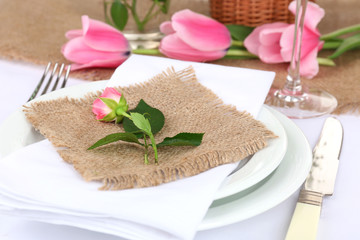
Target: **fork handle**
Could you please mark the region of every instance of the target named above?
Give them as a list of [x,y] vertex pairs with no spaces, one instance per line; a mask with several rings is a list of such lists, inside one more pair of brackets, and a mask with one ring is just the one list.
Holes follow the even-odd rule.
[[317,235],[318,224],[320,216],[322,199],[322,194],[310,191],[305,190],[301,190],[299,199],[294,212],[287,234],[285,240],[315,240]]

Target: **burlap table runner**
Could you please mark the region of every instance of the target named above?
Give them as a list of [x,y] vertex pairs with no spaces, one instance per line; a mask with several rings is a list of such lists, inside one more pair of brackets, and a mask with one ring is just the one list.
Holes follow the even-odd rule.
[[[238,111],[233,107],[226,105],[212,92],[197,82],[193,70],[190,68],[177,73],[172,70],[158,75],[146,83],[123,88],[118,88],[127,99],[130,109],[134,108],[140,99],[144,99],[148,104],[157,108],[165,114],[165,126],[155,137],[157,142],[161,142],[165,137],[170,137],[182,132],[205,132],[201,146],[195,147],[166,147],[159,149],[159,164],[144,164],[144,150],[137,145],[131,143],[119,142],[111,144],[92,150],[87,150],[95,141],[111,133],[124,132],[122,126],[111,123],[103,123],[96,120],[92,111],[92,103],[99,93],[93,93],[81,99],[72,99],[64,98],[55,100],[38,102],[25,109],[28,120],[57,147],[62,147],[58,151],[62,158],[69,163],[73,164],[76,170],[87,180],[96,180],[104,182],[103,189],[121,189],[152,186],[197,174],[219,165],[238,161],[266,146],[267,140],[276,136],[261,123],[247,113]],[[154,158],[150,154],[149,159]]]
[[[80,16],[85,14],[95,19],[104,20],[102,0],[50,0],[46,1],[38,0],[26,1],[14,0],[8,1],[0,0],[0,57],[8,59],[18,59],[44,65],[49,61],[67,62],[60,53],[60,48],[66,41],[64,33],[70,29],[81,28]],[[335,95],[339,103],[336,113],[352,112],[360,113],[360,67],[360,51],[356,50],[345,54],[336,60],[337,67],[320,67],[320,72],[313,80],[304,79],[304,83],[311,87],[318,87],[326,90]],[[358,11],[360,7],[360,0],[316,0],[318,4],[325,9],[326,15],[319,27],[323,34],[349,25],[360,23],[360,15]],[[287,64],[264,64],[258,60],[218,60],[215,64],[227,65],[274,71],[277,73],[274,86],[280,87],[285,82]],[[92,69],[75,72],[71,76],[90,80],[109,79],[115,69]],[[172,5],[177,4],[184,1],[173,1]],[[324,51],[323,55],[330,55]]]

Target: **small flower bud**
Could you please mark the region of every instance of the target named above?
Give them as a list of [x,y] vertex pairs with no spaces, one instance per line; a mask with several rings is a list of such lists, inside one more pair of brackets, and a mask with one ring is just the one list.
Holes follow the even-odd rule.
[[95,115],[96,115],[96,119],[100,121],[110,122],[115,121],[116,123],[120,123],[123,119],[124,115],[120,113],[125,113],[128,109],[128,105],[126,100],[118,91],[113,88],[108,87],[110,88],[105,88],[104,92],[101,95],[101,96],[94,101],[92,110]]

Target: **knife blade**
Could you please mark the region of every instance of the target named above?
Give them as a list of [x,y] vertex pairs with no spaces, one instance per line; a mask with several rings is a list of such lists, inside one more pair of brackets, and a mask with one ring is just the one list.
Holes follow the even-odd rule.
[[286,236],[286,240],[309,240],[316,239],[318,222],[319,221],[323,196],[328,195],[333,195],[335,183],[339,162],[339,156],[341,151],[343,135],[343,128],[339,120],[333,117],[328,117],[325,122],[318,141],[313,151],[313,160],[310,172],[300,192],[298,201]]

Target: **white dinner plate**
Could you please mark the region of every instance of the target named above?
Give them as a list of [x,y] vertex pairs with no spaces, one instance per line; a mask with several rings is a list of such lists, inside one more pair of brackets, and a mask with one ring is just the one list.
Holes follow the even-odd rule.
[[[284,141],[286,152],[284,158],[281,157],[279,166],[266,178],[267,175],[262,178],[264,180],[252,180],[251,187],[236,191],[241,186],[240,182],[237,187],[232,187],[235,194],[214,201],[198,229],[203,230],[222,226],[246,219],[261,213],[275,206],[288,198],[291,194],[297,190],[305,179],[311,167],[311,150],[305,137],[297,126],[290,120],[276,111],[266,106],[264,106],[259,115],[260,119]],[[34,142],[40,141],[43,137],[35,131],[32,127],[26,120],[23,113],[19,110],[2,123],[0,130],[0,154],[5,155]],[[100,81],[78,86],[72,87],[53,92],[38,99],[47,99],[60,97],[69,94],[75,97],[82,96],[89,92],[99,90],[105,86],[106,81]],[[281,131],[284,127],[286,137],[281,137]],[[260,169],[264,166],[265,162],[261,162],[257,165]],[[270,159],[274,156],[267,155],[266,159]],[[269,147],[274,143],[270,142]],[[265,149],[258,152],[266,151],[266,147]],[[241,173],[242,168],[237,172]],[[255,170],[252,174],[256,174]]]
[[267,128],[277,135],[279,137],[268,141],[268,146],[254,154],[248,162],[238,170],[226,178],[215,196],[215,200],[227,197],[245,190],[264,179],[278,167],[286,152],[288,142],[286,133],[280,121],[271,113],[268,111],[264,110],[259,113],[258,120],[265,124]]
[[200,231],[223,226],[253,217],[274,207],[285,200],[301,186],[309,172],[312,164],[312,152],[306,138],[296,124],[282,114],[265,105],[262,111],[268,111],[276,117],[282,124],[286,132],[288,139],[288,144],[287,151],[278,168],[264,180],[252,187],[235,195],[229,197],[214,201],[210,207],[205,217],[199,227]]
[[[251,159],[241,168],[226,178],[216,195],[214,199],[220,199],[235,194],[248,188],[259,182],[265,178],[277,168],[286,152],[287,142],[287,137],[284,129],[281,124],[274,115],[267,111],[262,111],[259,115],[258,119],[266,125],[268,129],[274,132],[278,137],[268,141],[268,146],[254,154]],[[33,129],[33,127],[26,121],[23,111],[20,109],[6,119],[0,127],[0,134],[2,137],[0,140],[0,154],[4,156],[29,144],[42,140],[43,136]],[[36,101],[47,100],[67,96],[77,98],[83,97],[87,93],[105,88],[107,81],[97,81],[63,89],[47,94],[36,99]]]

